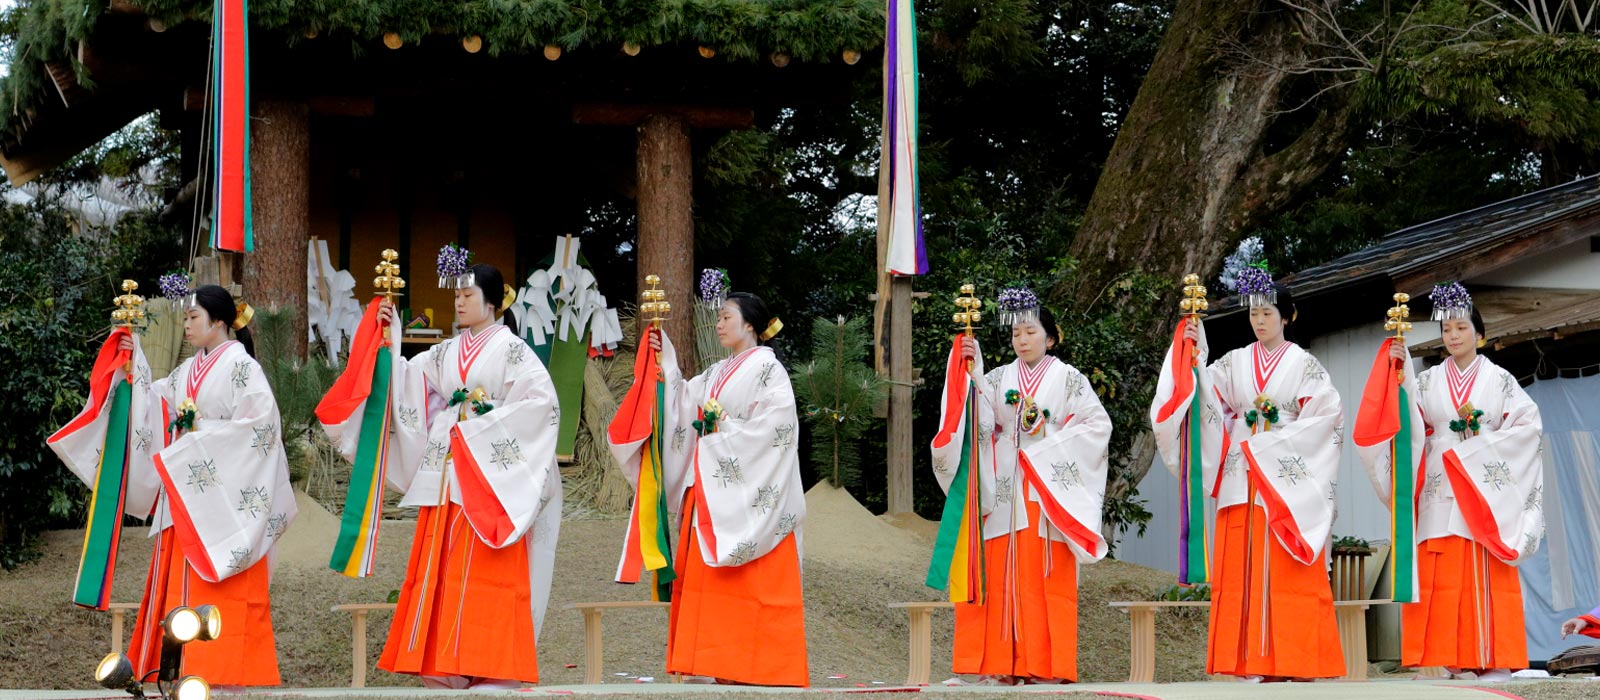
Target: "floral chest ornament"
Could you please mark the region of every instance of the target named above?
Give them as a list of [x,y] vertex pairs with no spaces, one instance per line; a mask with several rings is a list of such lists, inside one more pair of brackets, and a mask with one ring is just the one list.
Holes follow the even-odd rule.
[[460,418],[466,419],[465,411],[470,407],[474,415],[481,416],[493,410],[494,406],[489,402],[487,393],[481,386],[469,393],[464,389],[458,389],[453,392],[449,403],[449,407],[463,406]]
[[1041,434],[1045,425],[1051,418],[1050,409],[1039,406],[1032,395],[1027,395],[1016,389],[1006,391],[1005,398],[1007,405],[1018,406],[1017,411],[1020,431],[1024,434],[1037,436]]
[[1450,422],[1448,427],[1451,431],[1459,434],[1464,439],[1479,435],[1481,427],[1481,418],[1485,413],[1481,410],[1475,408],[1470,401],[1462,404],[1458,410],[1459,418]]
[[192,398],[185,398],[179,405],[176,411],[176,415],[169,425],[169,430],[193,431],[197,414],[197,407]]
[[1247,412],[1245,416],[1247,425],[1253,429],[1260,423],[1262,432],[1269,430],[1271,425],[1276,424],[1281,420],[1278,405],[1264,393],[1257,396],[1254,401],[1255,408]]
[[706,400],[700,409],[701,418],[692,422],[692,426],[700,437],[716,432],[717,422],[724,417],[725,412],[719,401],[715,397]]

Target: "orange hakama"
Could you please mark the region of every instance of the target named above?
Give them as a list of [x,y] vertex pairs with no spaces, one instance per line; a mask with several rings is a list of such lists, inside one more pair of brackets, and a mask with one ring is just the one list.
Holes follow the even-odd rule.
[[459,505],[448,503],[444,506],[420,508],[408,572],[378,667],[391,672],[437,677],[460,676],[476,679],[511,679],[538,683],[535,633],[531,603],[528,548],[519,542],[501,549],[491,548],[478,539]]
[[709,677],[754,685],[805,687],[809,685],[799,553],[795,533],[788,534],[772,551],[741,566],[709,567],[701,558],[695,519],[697,486],[691,486],[686,493],[680,540],[677,576],[673,583],[668,635],[667,670],[672,673]]
[[142,678],[159,668],[163,632],[160,624],[170,610],[179,606],[217,605],[223,621],[221,637],[210,641],[195,641],[184,645],[182,673],[199,675],[213,686],[275,686],[281,683],[276,655],[269,592],[270,565],[265,557],[241,572],[214,584],[203,580],[187,562],[175,528],[169,526],[158,535],[145,591],[128,652],[137,676]]
[[1459,536],[1448,536],[1426,540],[1418,548],[1420,602],[1402,606],[1402,663],[1406,666],[1442,666],[1460,669],[1525,668],[1528,664],[1523,605],[1517,569],[1488,554],[1481,545]]
[[[956,673],[1077,681],[1078,561],[1066,543],[1050,541],[1047,566],[1046,541],[1033,526],[1015,531],[1014,537],[997,537],[984,541],[988,596],[986,604],[956,604],[955,609],[955,634],[952,670]],[[1026,500],[1029,522],[1039,523],[1042,516],[1037,502]],[[1016,549],[1014,576],[1010,558],[1012,542]]]
[[1237,505],[1223,508],[1217,514],[1211,610],[1207,672],[1241,676],[1322,678],[1342,676],[1345,672],[1324,550],[1311,565],[1301,564],[1268,537],[1266,512],[1262,507]]

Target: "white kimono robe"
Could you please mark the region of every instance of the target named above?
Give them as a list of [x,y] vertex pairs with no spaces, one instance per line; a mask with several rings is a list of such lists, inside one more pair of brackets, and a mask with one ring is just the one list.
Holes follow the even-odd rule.
[[[1427,426],[1425,472],[1419,485],[1418,542],[1453,535],[1477,542],[1495,557],[1514,566],[1536,553],[1545,531],[1542,498],[1541,422],[1538,408],[1511,374],[1480,355],[1465,373],[1454,371],[1453,359],[1422,372],[1417,378],[1422,413]],[[1449,424],[1457,419],[1461,389],[1474,408],[1483,411],[1478,435],[1466,437],[1450,430]]]
[[[983,532],[986,541],[1034,526],[1041,537],[1068,544],[1079,562],[1090,563],[1105,557],[1109,548],[1101,534],[1111,421],[1086,377],[1072,366],[1046,355],[1041,367],[1028,372],[1020,359],[987,373],[983,382],[978,382],[979,400],[980,471],[985,517]],[[1020,430],[1019,403],[1007,404],[1007,392],[1030,390],[1038,407],[1051,413],[1038,434],[1025,434]],[[960,440],[934,450],[935,476],[947,491],[959,460]],[[1040,505],[1041,522],[1033,523],[1021,500],[1023,496]],[[1024,375],[1041,373],[1036,385],[1024,386]],[[992,477],[981,473],[992,469]]]
[[[1255,343],[1227,354],[1209,367],[1209,378],[1218,410],[1228,428],[1225,455],[1220,467],[1211,459],[1205,459],[1206,478],[1219,509],[1245,503],[1252,481],[1257,489],[1256,502],[1267,510],[1276,540],[1299,563],[1310,565],[1331,543],[1331,527],[1336,514],[1335,490],[1343,435],[1343,414],[1339,396],[1318,359],[1298,346],[1286,342],[1274,366],[1271,355]],[[1254,435],[1246,419],[1261,394],[1271,399],[1279,411],[1279,423],[1269,425],[1265,416],[1259,416]]]
[[184,398],[192,398],[197,408],[193,431],[182,431],[152,459],[163,486],[152,525],[152,535],[175,526],[192,568],[206,581],[217,582],[247,569],[268,554],[297,513],[281,438],[281,424],[274,396],[260,365],[235,341],[228,341],[213,351],[186,360],[166,378],[152,383],[146,395],[152,411],[174,418]]
[[[150,392],[153,384],[150,367],[142,352],[136,345],[132,354],[131,399],[129,404],[128,465],[124,514],[142,519],[149,518],[161,489],[160,476],[153,470],[153,457],[164,445],[165,426],[159,402],[150,400]],[[47,443],[67,467],[91,489],[95,486],[99,473],[102,449],[109,429],[110,391],[131,376],[119,367],[111,377],[108,386],[100,386],[91,378],[90,398],[83,411],[70,423],[48,439]]]
[[[535,630],[541,630],[547,607],[563,504],[563,491],[555,453],[560,410],[551,377],[530,347],[503,325],[497,324],[475,337],[465,331],[404,362],[396,362],[395,405],[393,448],[401,457],[391,462],[388,481],[405,491],[401,507],[437,507],[448,501],[463,507],[464,515],[479,540],[492,548],[526,547],[529,553],[531,606]],[[469,393],[482,387],[493,410],[476,415],[468,402],[449,407],[451,396],[459,390]]]
[[[768,347],[758,346],[718,362],[693,379],[683,379],[671,341],[663,333],[661,363],[667,385],[663,429],[670,434],[663,457],[663,474],[669,508],[680,508],[687,490],[698,483],[704,517],[695,518],[701,559],[710,567],[739,566],[768,554],[792,532],[800,546],[806,507],[797,451],[798,419],[792,387],[786,370]],[[643,440],[631,443],[611,445],[613,455],[636,487]],[[692,426],[706,400],[716,398],[725,412],[714,433],[699,437]]]

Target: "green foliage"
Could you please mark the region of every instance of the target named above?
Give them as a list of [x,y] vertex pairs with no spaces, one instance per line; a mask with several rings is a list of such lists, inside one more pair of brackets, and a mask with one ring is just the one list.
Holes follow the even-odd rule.
[[1341,536],[1334,539],[1333,546],[1333,550],[1352,549],[1371,549],[1371,543],[1366,540],[1352,536]]
[[1211,601],[1211,587],[1207,584],[1198,584],[1189,586],[1174,585],[1155,596],[1155,601],[1172,602]]
[[1419,42],[1415,53],[1394,64],[1388,73],[1376,77],[1368,91],[1373,111],[1391,118],[1452,116],[1458,120],[1516,132],[1532,144],[1569,146],[1593,153],[1600,147],[1600,35],[1527,35],[1509,26],[1493,34],[1483,33],[1465,40],[1430,46]]
[[295,323],[296,311],[292,306],[279,309],[257,309],[251,327],[257,361],[263,368],[279,410],[282,436],[292,482],[302,481],[310,473],[315,456],[312,447],[312,440],[317,438],[321,430],[315,415],[316,407],[338,376],[338,371],[329,364],[322,353],[312,351],[310,361],[301,361],[295,351]]
[[55,199],[43,197],[26,206],[0,205],[0,348],[0,392],[9,398],[0,409],[0,422],[9,427],[0,438],[0,564],[8,569],[31,558],[30,534],[49,527],[76,525],[82,517],[87,488],[59,462],[44,441],[82,409],[92,360],[109,330],[109,314],[120,279],[154,280],[157,272],[176,260],[177,242],[174,232],[158,227],[149,217],[130,217],[115,231],[78,231]]
[[[135,202],[152,207],[160,204],[167,191],[182,186],[179,154],[180,140],[178,132],[161,129],[151,114],[135,120],[101,141],[40,176],[35,182],[55,187],[99,185],[104,179],[109,179]],[[147,166],[154,166],[152,172],[145,173]]]
[[813,320],[811,360],[794,369],[793,379],[797,402],[811,426],[811,447],[813,467],[820,478],[839,488],[854,488],[859,482],[861,461],[858,440],[867,428],[878,423],[872,414],[873,407],[885,398],[887,384],[874,372],[868,357],[871,335],[867,317],[839,317],[835,320],[817,318]]
[[[628,41],[649,48],[673,45],[702,45],[714,48],[721,59],[749,61],[780,51],[806,63],[839,61],[844,50],[870,51],[882,45],[884,29],[883,4],[876,0],[639,0],[633,2],[534,0],[255,0],[248,4],[252,29],[278,35],[272,39],[255,35],[252,40],[347,42],[355,54],[392,31],[412,46],[436,33],[481,37],[489,55],[537,53],[551,43],[570,51],[588,49],[613,52]],[[107,7],[105,0],[35,0],[18,4],[0,24],[11,38],[9,76],[0,83],[0,133],[13,134],[18,110],[55,97],[44,63],[57,62],[72,65],[80,84],[92,88],[92,77],[76,59],[77,42],[91,34]],[[173,27],[188,19],[210,21],[212,2],[201,0],[139,0],[139,8]]]

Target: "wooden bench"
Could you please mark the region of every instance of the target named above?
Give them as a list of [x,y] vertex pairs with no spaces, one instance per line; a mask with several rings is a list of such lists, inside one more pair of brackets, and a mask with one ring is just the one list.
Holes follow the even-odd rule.
[[1154,617],[1157,610],[1164,608],[1210,607],[1210,601],[1139,601],[1135,602],[1113,602],[1108,605],[1114,608],[1120,609],[1129,614],[1130,624],[1130,669],[1129,682],[1148,683],[1154,681]]
[[110,603],[107,612],[111,613],[112,619],[110,634],[110,649],[113,654],[123,652],[123,639],[126,616],[129,611],[136,611],[139,607],[140,603]]
[[[1148,683],[1154,681],[1154,619],[1156,611],[1163,608],[1210,607],[1210,601],[1127,601],[1109,603],[1111,607],[1124,610],[1130,617],[1130,669],[1129,682]],[[1345,664],[1346,674],[1340,678],[1348,680],[1365,680],[1368,674],[1365,612],[1370,606],[1393,603],[1388,600],[1348,600],[1334,602],[1336,617]]]
[[366,622],[368,614],[373,611],[393,611],[396,607],[395,603],[379,603],[375,604],[349,604],[337,605],[332,608],[332,612],[347,612],[351,614],[352,624],[352,660],[351,687],[360,688],[365,686],[368,661],[367,657]]
[[887,607],[905,609],[909,617],[909,657],[907,686],[919,686],[929,683],[931,663],[931,618],[934,611],[941,609],[953,609],[953,603],[945,602],[914,602],[892,603]]
[[[584,680],[585,684],[598,684],[602,682],[603,674],[602,664],[603,642],[603,632],[602,615],[606,609],[632,609],[651,608],[665,610],[670,609],[670,603],[654,601],[609,601],[568,604],[565,609],[577,610],[582,614],[584,621]],[[679,681],[677,674],[668,674],[674,684]]]

